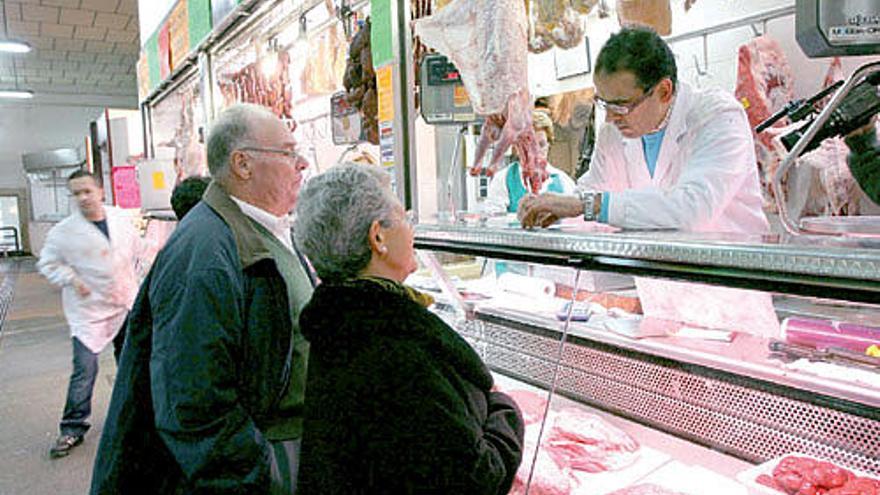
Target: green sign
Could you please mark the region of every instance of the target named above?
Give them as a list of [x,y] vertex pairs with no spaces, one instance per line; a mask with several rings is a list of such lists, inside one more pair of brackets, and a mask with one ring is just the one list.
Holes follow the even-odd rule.
[[148,38],[144,48],[147,54],[147,62],[149,69],[149,87],[151,91],[157,87],[161,82],[159,57],[158,36],[158,30]]
[[374,67],[379,67],[394,60],[392,48],[392,0],[371,0],[371,48]]
[[211,22],[212,17],[210,0],[186,0],[188,11],[188,22],[189,44],[191,50],[196,48],[205,38],[210,32],[212,28]]

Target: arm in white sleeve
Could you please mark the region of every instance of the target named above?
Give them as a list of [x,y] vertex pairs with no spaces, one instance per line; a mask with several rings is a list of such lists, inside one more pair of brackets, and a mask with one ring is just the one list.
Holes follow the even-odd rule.
[[68,264],[62,250],[62,243],[53,229],[48,235],[46,239],[36,266],[40,273],[51,283],[58,286],[62,286],[71,285],[79,281],[76,271]]
[[714,221],[724,212],[750,174],[755,173],[754,145],[744,113],[728,110],[713,115],[695,138],[691,155],[687,162],[679,165],[682,169],[678,182],[672,188],[664,189],[653,187],[615,192],[609,206],[608,224],[626,228],[669,228],[687,230]]
[[577,190],[604,191],[610,189],[608,185],[611,180],[612,171],[608,170],[609,164],[612,163],[608,158],[603,150],[607,147],[610,138],[609,130],[604,128],[600,129],[596,145],[592,154],[588,171],[581,176],[577,181]]

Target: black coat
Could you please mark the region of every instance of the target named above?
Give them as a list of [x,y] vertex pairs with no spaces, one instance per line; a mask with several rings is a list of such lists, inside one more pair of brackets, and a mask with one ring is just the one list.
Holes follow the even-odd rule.
[[290,379],[292,322],[285,283],[274,261],[265,252],[250,223],[226,195],[212,185],[201,202],[188,213],[159,254],[129,316],[125,344],[93,472],[91,494],[178,493],[251,494],[270,493],[272,447],[267,440],[267,429],[282,422],[301,420],[279,407]]
[[404,494],[507,494],[522,457],[523,419],[513,400],[501,393],[491,391],[494,379],[475,351],[443,321],[409,297],[400,285],[363,279],[345,283],[320,285],[300,316],[300,327],[311,344],[306,392],[304,428],[298,495],[375,493]]

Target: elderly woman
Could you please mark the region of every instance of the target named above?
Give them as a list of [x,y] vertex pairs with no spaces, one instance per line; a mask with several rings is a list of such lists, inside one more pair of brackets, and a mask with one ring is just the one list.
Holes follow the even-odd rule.
[[323,281],[300,315],[301,330],[311,344],[304,416],[304,430],[298,494],[405,493],[432,494],[507,494],[522,456],[523,420],[515,404],[507,395],[493,391],[493,377],[473,349],[438,317],[426,309],[431,299],[402,284],[405,278],[416,269],[412,228],[402,207],[390,190],[388,174],[370,165],[344,164],[312,179],[301,192],[296,210],[295,241]]

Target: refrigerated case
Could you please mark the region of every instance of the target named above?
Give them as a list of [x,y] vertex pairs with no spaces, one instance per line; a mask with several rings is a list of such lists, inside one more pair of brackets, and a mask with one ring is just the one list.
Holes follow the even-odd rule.
[[666,232],[573,232],[565,228],[528,232],[516,226],[470,225],[417,225],[415,241],[424,268],[408,282],[437,296],[434,310],[468,340],[495,373],[500,389],[514,392],[527,419],[526,452],[515,493],[523,493],[530,477],[532,492],[604,494],[648,482],[680,494],[756,494],[736,479],[751,478],[753,465],[793,453],[807,454],[875,476],[880,475],[880,359],[839,351],[862,364],[817,352],[811,357],[831,360],[825,363],[770,350],[771,343],[788,352],[805,350],[794,343],[822,342],[830,335],[810,332],[808,322],[825,322],[837,328],[850,327],[824,346],[858,348],[863,338],[880,345],[880,240],[770,236],[694,235]]

